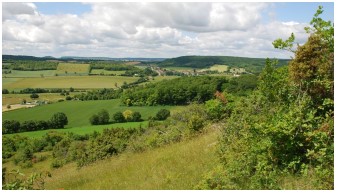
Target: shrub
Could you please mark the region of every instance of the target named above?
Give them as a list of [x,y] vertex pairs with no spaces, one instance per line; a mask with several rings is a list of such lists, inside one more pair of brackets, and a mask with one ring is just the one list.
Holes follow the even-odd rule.
[[91,116],[90,119],[90,123],[93,125],[99,125],[99,119],[98,115],[95,114]]
[[5,134],[9,134],[19,132],[20,128],[20,123],[18,121],[12,120],[5,120],[2,125],[3,127],[2,133]]
[[170,111],[166,109],[163,109],[159,110],[155,116],[155,119],[158,120],[163,120],[167,119],[170,115]]
[[126,121],[128,122],[132,121],[132,119],[133,111],[129,110],[125,110],[123,113],[123,115]]
[[141,114],[138,112],[133,112],[132,115],[132,121],[134,122],[138,122],[142,120],[141,118]]
[[104,109],[103,109],[98,113],[99,123],[100,124],[105,124],[109,123],[109,116],[110,118],[108,111]]
[[66,115],[64,113],[60,112],[56,113],[52,116],[52,117],[50,121],[50,127],[53,128],[64,128],[64,126],[68,124],[68,120]]
[[113,116],[113,122],[118,123],[126,122],[125,121],[125,119],[122,113],[123,112],[116,112]]
[[32,93],[30,96],[31,99],[35,99],[39,98],[39,95],[35,93]]

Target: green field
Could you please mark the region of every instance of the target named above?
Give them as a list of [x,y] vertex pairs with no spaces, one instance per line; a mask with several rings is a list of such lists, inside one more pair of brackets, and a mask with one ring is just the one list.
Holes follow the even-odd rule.
[[69,87],[86,89],[91,88],[115,88],[115,83],[121,85],[125,82],[130,83],[135,81],[139,78],[135,77],[131,77],[111,76],[56,76],[52,77],[48,77],[40,78],[42,77],[34,78],[3,78],[3,88],[9,89],[11,90],[15,89],[32,88],[65,88],[69,89]]
[[88,75],[88,74],[90,70],[90,64],[86,64],[68,63],[59,63],[57,68],[56,73],[59,75],[71,75],[69,74],[76,75]]
[[101,75],[99,74],[108,75],[114,74],[116,75],[120,75],[125,73],[125,71],[110,71],[102,69],[92,69],[90,73],[90,74]]
[[179,72],[186,71],[191,71],[195,68],[189,67],[173,67],[169,66],[171,67],[165,67],[165,69],[179,71]]
[[133,111],[137,111],[141,113],[143,119],[148,119],[149,116],[154,116],[161,108],[170,109],[181,108],[179,107],[168,106],[136,107],[132,107],[120,106],[120,102],[119,98],[114,100],[109,100],[87,101],[67,101],[46,105],[39,106],[32,108],[24,109],[20,109],[12,111],[7,112],[3,112],[2,117],[3,120],[17,120],[21,122],[28,120],[49,120],[52,115],[57,112],[63,112],[67,115],[68,119],[68,125],[66,125],[66,128],[70,128],[77,127],[86,126],[90,125],[89,120],[90,117],[98,112],[102,109],[106,109],[110,114],[111,117],[115,112],[121,111],[122,112],[128,109]]
[[55,74],[55,70],[48,70],[32,71],[25,71],[11,70],[11,73],[9,74],[2,74],[2,77],[5,78],[5,77],[8,78],[25,77],[38,77],[45,76],[43,77],[54,76]]
[[25,136],[31,138],[38,138],[42,137],[47,133],[51,131],[64,132],[70,132],[81,135],[94,133],[93,132],[95,131],[100,132],[105,129],[108,128],[137,128],[141,126],[142,128],[146,128],[148,125],[148,121],[145,121],[141,122],[135,122],[119,123],[104,125],[94,125],[77,127],[65,129],[55,129],[43,130],[31,132],[25,132],[13,134],[8,134],[5,136],[11,136],[18,135]]

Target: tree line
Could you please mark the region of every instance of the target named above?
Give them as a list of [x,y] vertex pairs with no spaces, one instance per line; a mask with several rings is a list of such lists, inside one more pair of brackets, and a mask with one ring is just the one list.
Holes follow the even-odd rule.
[[67,116],[63,113],[62,112],[58,112],[53,115],[50,120],[46,121],[42,120],[36,121],[38,120],[31,120],[25,121],[21,123],[19,121],[13,120],[4,120],[2,124],[3,128],[2,130],[2,134],[9,134],[22,132],[33,131],[51,129],[65,128],[63,127],[68,124],[68,120]]
[[185,105],[194,102],[198,102],[200,103],[211,99],[216,91],[221,91],[224,84],[228,82],[227,78],[221,77],[202,76],[198,77],[183,77],[172,80],[165,80],[158,83],[153,84],[149,84],[145,86],[141,86],[129,89],[124,91],[121,97],[122,103],[128,106],[135,105],[135,106],[142,105]]

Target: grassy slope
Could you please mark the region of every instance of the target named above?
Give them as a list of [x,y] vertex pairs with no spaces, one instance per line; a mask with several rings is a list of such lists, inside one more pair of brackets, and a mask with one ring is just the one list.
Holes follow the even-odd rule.
[[129,83],[137,80],[137,77],[132,77],[110,76],[54,76],[56,77],[34,78],[15,78],[17,79],[9,78],[5,78],[3,82],[3,88],[11,89],[20,88],[71,88],[69,87],[78,88],[115,88],[115,83],[121,85],[125,82]]
[[76,168],[75,164],[69,164],[59,169],[52,171],[52,178],[48,179],[46,183],[46,188],[51,189],[135,189],[193,189],[196,184],[201,180],[203,176],[213,168],[217,163],[217,157],[215,153],[217,137],[217,132],[211,132],[207,134],[202,135],[191,140],[175,144],[141,153],[125,153],[119,156],[113,157],[111,159],[101,161],[89,166],[79,169]]
[[81,135],[94,133],[93,132],[95,131],[100,132],[105,129],[108,128],[137,128],[141,126],[142,128],[146,128],[148,125],[148,121],[145,121],[141,122],[135,122],[119,123],[104,125],[97,125],[83,126],[65,129],[53,129],[45,130],[30,132],[25,132],[13,134],[9,134],[5,136],[11,136],[18,135],[25,136],[31,138],[39,138],[43,136],[47,133],[51,131],[64,132],[70,132]]
[[67,115],[68,119],[68,124],[65,128],[78,127],[83,126],[90,125],[89,120],[90,117],[98,112],[102,109],[106,109],[110,114],[111,117],[115,112],[119,111],[124,112],[127,108],[133,111],[137,111],[141,113],[143,119],[148,119],[149,116],[154,116],[159,110],[163,108],[170,109],[175,107],[165,106],[143,107],[132,107],[120,106],[120,102],[119,98],[114,100],[109,100],[87,101],[68,101],[46,105],[25,109],[20,109],[3,113],[3,120],[17,120],[21,122],[28,120],[49,120],[52,115],[57,112],[63,112]]

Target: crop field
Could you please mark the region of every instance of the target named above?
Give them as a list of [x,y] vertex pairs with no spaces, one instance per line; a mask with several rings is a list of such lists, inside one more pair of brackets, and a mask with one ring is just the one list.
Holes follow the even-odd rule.
[[94,114],[98,113],[102,109],[106,109],[110,113],[110,117],[115,113],[119,111],[123,112],[128,109],[134,111],[140,112],[143,119],[148,119],[149,116],[154,116],[161,108],[170,109],[180,108],[182,107],[164,106],[130,107],[124,106],[120,106],[120,102],[119,98],[114,100],[108,100],[86,101],[68,101],[60,102],[52,104],[39,106],[32,108],[24,109],[20,109],[12,111],[3,112],[2,120],[17,120],[21,122],[29,120],[49,120],[54,113],[58,112],[62,112],[66,114],[68,118],[68,125],[66,125],[66,128],[70,128],[77,127],[86,126],[90,125],[89,118]]
[[42,130],[30,132],[25,132],[13,134],[8,134],[5,136],[12,136],[16,135],[25,136],[29,138],[40,138],[44,136],[46,134],[51,131],[64,132],[72,132],[72,133],[81,135],[90,134],[94,132],[95,131],[100,132],[105,129],[108,128],[136,128],[140,127],[145,128],[148,126],[148,121],[144,121],[142,122],[135,122],[119,123],[103,125],[93,125],[83,126],[65,129],[56,129]]
[[228,66],[226,65],[214,65],[208,69],[212,71],[224,72],[228,70]]
[[88,75],[88,74],[90,70],[90,64],[86,64],[68,63],[59,63],[57,68],[56,73],[59,75]]
[[[30,98],[30,94],[5,94],[3,95],[2,96],[2,104],[4,105],[13,104],[17,104],[21,103],[24,98],[26,100],[26,102],[30,102],[34,101]],[[58,101],[60,99],[65,99],[65,96],[62,96],[58,93],[39,93],[39,98],[35,100],[39,100],[55,102]],[[72,96],[76,93],[70,93],[70,96]]]
[[91,74],[102,75],[100,74],[107,75],[112,75],[110,74],[120,75],[125,73],[125,71],[110,71],[102,69],[92,69],[90,73]]
[[115,83],[121,85],[125,82],[130,83],[135,81],[139,78],[135,77],[131,77],[111,76],[53,76],[55,77],[33,78],[7,78],[3,79],[3,88],[9,89],[11,90],[21,88],[21,89],[26,88],[71,88],[69,87],[86,89],[89,88],[115,88]]
[[195,68],[187,67],[165,67],[165,69],[173,70],[181,72],[186,71],[191,71]]
[[10,78],[25,77],[43,77],[54,76],[55,74],[55,70],[49,70],[31,71],[25,71],[11,70],[11,73],[7,74],[2,74],[2,77],[6,79],[6,78]]

